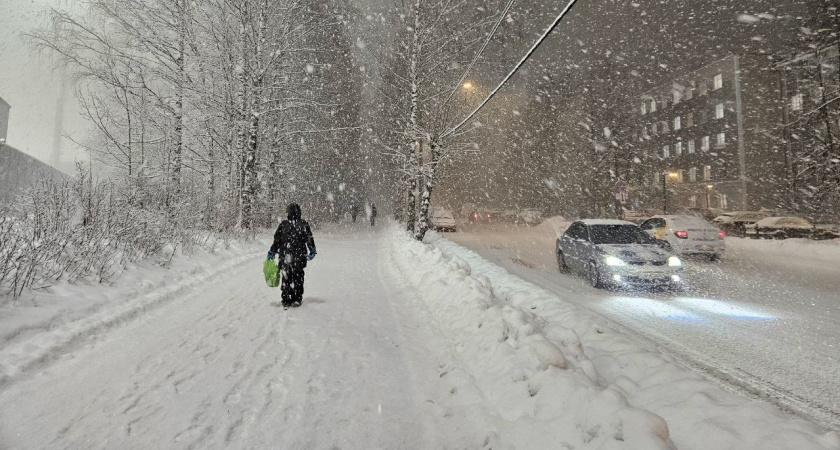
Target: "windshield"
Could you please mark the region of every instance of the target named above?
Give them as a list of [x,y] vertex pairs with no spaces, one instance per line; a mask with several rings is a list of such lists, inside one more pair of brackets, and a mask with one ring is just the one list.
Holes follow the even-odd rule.
[[637,226],[627,225],[596,225],[589,227],[591,241],[595,244],[653,244],[653,239]]

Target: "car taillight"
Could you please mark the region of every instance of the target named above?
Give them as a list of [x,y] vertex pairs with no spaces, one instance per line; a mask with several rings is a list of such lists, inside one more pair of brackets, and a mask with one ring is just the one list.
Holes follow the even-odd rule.
[[490,214],[487,214],[487,217],[488,219],[492,217],[491,216]]
[[688,238],[688,234],[687,231],[674,231],[674,235],[678,238],[682,239],[686,239]]
[[719,238],[720,239],[724,239],[725,235],[726,236],[725,232],[721,231],[720,230],[718,234]]

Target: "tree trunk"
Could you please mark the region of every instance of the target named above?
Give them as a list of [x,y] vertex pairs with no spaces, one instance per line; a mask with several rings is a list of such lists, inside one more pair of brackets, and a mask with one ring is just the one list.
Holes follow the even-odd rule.
[[417,216],[416,193],[418,189],[418,159],[422,150],[422,142],[414,137],[418,133],[419,85],[419,60],[421,51],[420,34],[420,0],[415,0],[414,8],[414,28],[412,32],[412,43],[410,67],[411,92],[410,133],[414,140],[409,145],[408,170],[409,174],[407,188],[406,227],[409,232],[415,231],[415,223]]
[[431,160],[425,178],[424,191],[421,198],[418,227],[414,238],[421,242],[430,226],[429,219],[430,202],[431,196],[436,185],[436,169],[440,162],[442,153],[439,145],[433,141],[430,145]]

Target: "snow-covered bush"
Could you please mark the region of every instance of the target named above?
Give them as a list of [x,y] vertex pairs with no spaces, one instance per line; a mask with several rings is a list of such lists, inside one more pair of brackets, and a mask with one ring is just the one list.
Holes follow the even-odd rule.
[[133,262],[149,258],[158,258],[161,264],[167,264],[176,251],[189,252],[197,248],[215,250],[221,246],[226,247],[232,238],[252,234],[208,228],[208,223],[194,219],[202,215],[188,204],[176,210],[164,208],[159,202],[140,200],[136,191],[123,189],[112,180],[94,182],[86,172],[80,171],[78,180],[72,183],[43,180],[18,198],[13,206],[0,214],[0,294],[20,295],[27,289],[47,286],[58,280],[73,282],[84,280],[101,283],[111,281]]

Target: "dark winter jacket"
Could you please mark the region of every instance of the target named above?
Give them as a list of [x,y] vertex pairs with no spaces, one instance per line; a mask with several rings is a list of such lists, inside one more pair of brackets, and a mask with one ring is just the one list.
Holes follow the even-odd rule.
[[287,220],[282,221],[275,233],[274,240],[269,252],[270,256],[275,254],[279,255],[281,264],[294,264],[302,267],[306,267],[306,255],[315,253],[316,249],[313,235],[309,223],[301,219],[301,210],[298,204],[290,204],[287,210]]

